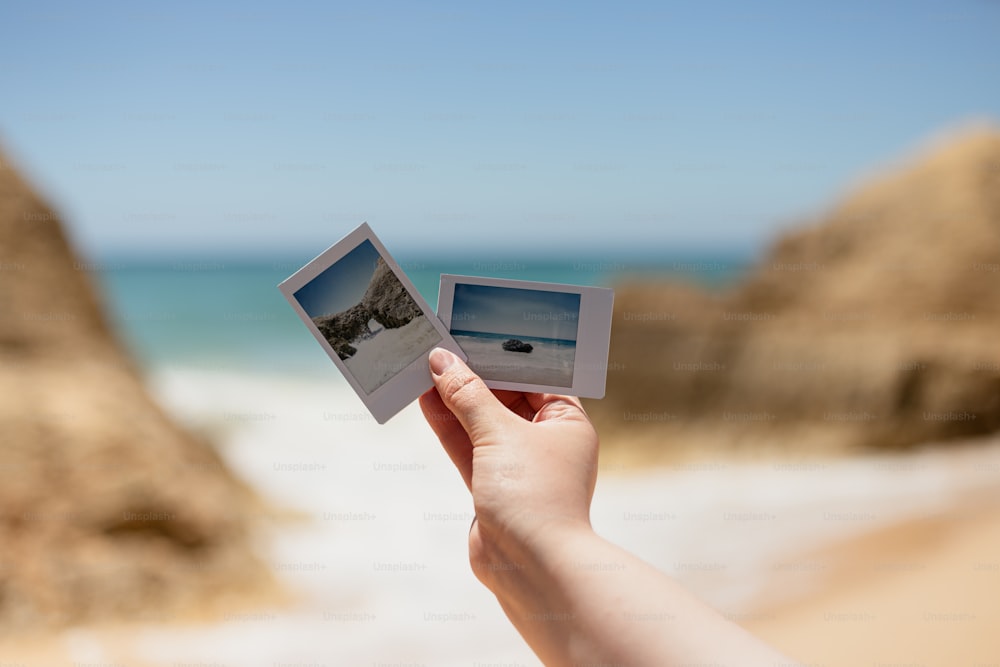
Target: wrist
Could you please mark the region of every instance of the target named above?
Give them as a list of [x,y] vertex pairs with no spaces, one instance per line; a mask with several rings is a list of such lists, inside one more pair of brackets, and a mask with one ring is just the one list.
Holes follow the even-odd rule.
[[519,599],[550,587],[542,585],[552,579],[555,570],[570,557],[573,546],[597,538],[588,520],[551,517],[535,523],[528,529],[516,530],[504,530],[480,523],[475,537],[480,543],[479,548],[473,551],[478,555],[472,564],[474,571],[481,582],[503,602],[514,603]]

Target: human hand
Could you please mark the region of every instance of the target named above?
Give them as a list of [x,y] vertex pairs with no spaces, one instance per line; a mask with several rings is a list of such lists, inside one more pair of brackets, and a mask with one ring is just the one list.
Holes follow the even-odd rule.
[[696,598],[669,577],[619,547],[599,537],[590,527],[589,510],[596,478],[598,443],[595,431],[577,399],[558,395],[489,390],[480,378],[452,353],[436,348],[428,358],[435,387],[420,397],[422,411],[471,490],[477,517],[469,534],[470,560],[476,575],[496,596],[509,619],[546,665],[615,664],[646,665],[710,664],[771,665],[793,663]]
[[557,539],[567,530],[590,529],[589,512],[596,479],[598,452],[598,436],[576,397],[511,391],[491,391],[471,369],[451,352],[439,348],[432,351],[429,361],[435,386],[419,399],[423,413],[472,493],[476,518],[469,535],[470,559],[475,575],[493,591],[503,573],[516,569],[520,554],[537,551],[541,543]]

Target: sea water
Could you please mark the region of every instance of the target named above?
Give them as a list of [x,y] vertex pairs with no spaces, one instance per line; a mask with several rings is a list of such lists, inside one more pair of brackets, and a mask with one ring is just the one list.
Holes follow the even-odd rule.
[[[190,258],[147,260],[123,257],[94,262],[96,277],[104,291],[108,313],[120,336],[145,367],[190,366],[239,372],[337,375],[336,369],[279,292],[276,286],[312,258],[305,255],[295,258]],[[560,259],[538,260],[475,260],[405,257],[395,258],[420,293],[435,311],[440,275],[446,273],[606,287],[637,279],[678,279],[715,288],[732,284],[742,275],[749,262],[748,256],[680,257],[657,260]]]

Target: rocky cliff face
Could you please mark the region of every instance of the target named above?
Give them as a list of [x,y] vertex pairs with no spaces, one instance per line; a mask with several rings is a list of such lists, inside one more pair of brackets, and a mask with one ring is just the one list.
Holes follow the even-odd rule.
[[981,127],[949,138],[901,167],[859,188],[816,223],[787,234],[736,290],[718,295],[674,285],[622,285],[617,291],[607,398],[587,405],[606,431],[626,429],[661,433],[664,448],[697,432],[722,440],[753,440],[807,447],[824,439],[854,447],[895,447],[988,433],[1000,427],[1000,131]]
[[257,503],[248,489],[233,477],[211,447],[179,429],[148,396],[132,364],[107,325],[86,264],[77,259],[66,240],[62,222],[0,154],[0,397],[0,627],[9,630],[45,624],[67,624],[104,617],[164,616],[215,595],[261,590],[272,578],[251,551],[248,527]]
[[374,272],[360,303],[340,313],[313,317],[313,322],[342,359],[350,358],[357,351],[352,345],[372,332],[367,324],[373,320],[387,329],[397,328],[405,325],[421,314],[419,307],[383,259],[379,258]]
[[419,307],[383,259],[379,257],[374,273],[367,289],[362,299],[362,303],[371,313],[374,320],[386,328],[391,329],[403,326],[421,314]]
[[362,304],[358,304],[338,314],[319,316],[312,318],[317,327],[338,354],[341,359],[346,359],[354,355],[356,349],[352,344],[363,338],[370,330],[368,324],[371,319],[371,311]]

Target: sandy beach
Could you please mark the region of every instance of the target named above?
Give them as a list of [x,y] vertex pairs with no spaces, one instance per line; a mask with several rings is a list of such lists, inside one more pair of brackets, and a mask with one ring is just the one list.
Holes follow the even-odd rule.
[[491,380],[532,383],[544,385],[572,387],[576,346],[568,342],[562,344],[533,338],[525,339],[534,347],[530,353],[507,351],[500,347],[504,339],[491,336],[484,337],[473,335],[453,334],[456,341],[469,356],[469,365],[484,377]]
[[774,608],[763,607],[743,624],[804,664],[836,666],[861,665],[983,666],[999,664],[1000,652],[997,630],[1000,625],[1000,511],[995,496],[989,504],[970,502],[948,513],[904,522],[810,555],[806,562],[823,563],[824,575],[816,591]]
[[[279,664],[539,664],[468,569],[465,536],[472,516],[467,492],[414,405],[380,428],[333,369],[327,378],[260,377],[168,368],[152,378],[159,399],[192,428],[216,434],[231,465],[272,502],[274,510],[262,516],[261,551],[291,594],[285,603],[209,611],[188,617],[140,619],[135,625],[76,628],[54,637],[0,642],[0,656],[24,665],[78,665],[83,664],[268,666]],[[996,480],[1000,470],[1000,441],[876,457],[745,462],[709,459],[645,470],[611,466],[601,474],[593,507],[594,528],[674,576],[730,616],[811,665],[867,664],[979,665],[996,661],[994,629],[1000,615],[1000,508]]]
[[418,317],[407,324],[396,329],[379,328],[372,337],[354,343],[358,351],[344,362],[366,392],[374,391],[440,340],[440,336],[426,317]]

